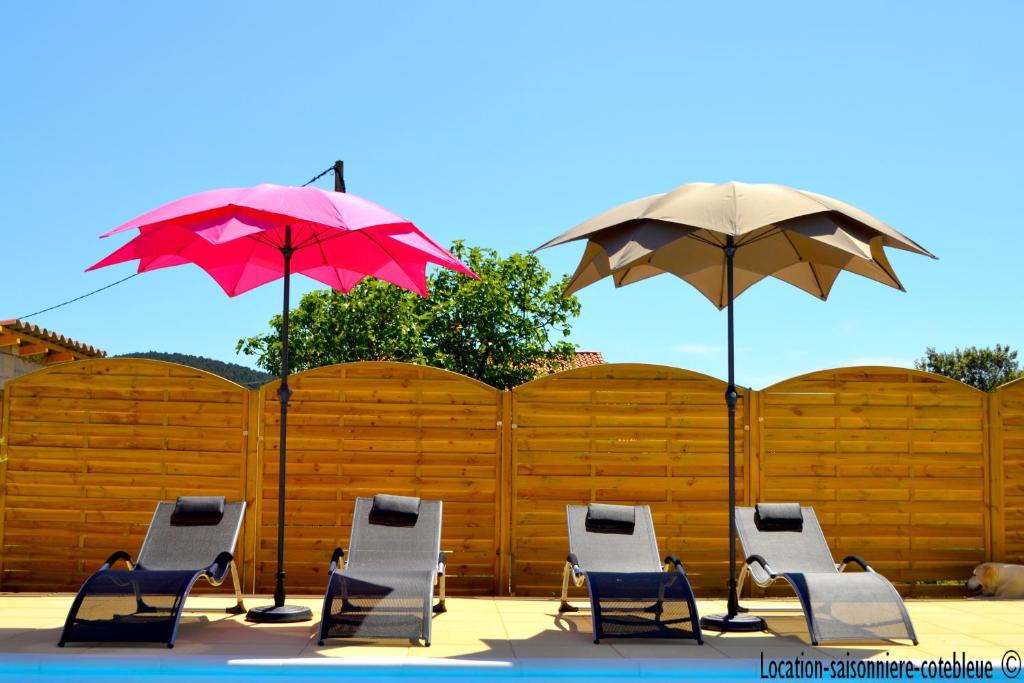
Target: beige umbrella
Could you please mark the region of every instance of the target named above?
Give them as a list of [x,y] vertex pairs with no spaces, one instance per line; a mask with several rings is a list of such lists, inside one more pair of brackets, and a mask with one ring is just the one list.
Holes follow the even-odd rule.
[[773,276],[825,300],[840,272],[846,270],[904,291],[885,254],[886,246],[936,258],[921,246],[869,214],[833,198],[780,185],[731,182],[721,184],[689,183],[669,192],[628,202],[590,219],[541,246],[537,250],[577,240],[587,240],[586,251],[565,292],[565,296],[606,277],[612,277],[617,288],[663,273],[671,273],[690,283],[720,309],[728,306],[728,360],[729,470],[730,568],[728,614],[702,619],[702,625],[713,630],[755,630],[763,628],[763,620],[739,613],[735,567],[735,406],[733,304],[735,297],[763,278]]

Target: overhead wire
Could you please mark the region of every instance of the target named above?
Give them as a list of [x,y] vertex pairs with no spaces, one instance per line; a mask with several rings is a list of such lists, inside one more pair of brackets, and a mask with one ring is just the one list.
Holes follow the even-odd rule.
[[[141,273],[136,272],[128,276],[89,292],[50,307],[39,310],[29,314],[17,317],[18,320],[25,320],[76,302],[113,287],[135,277]],[[334,164],[312,178],[301,186],[304,187],[311,185],[328,174],[336,172],[338,165]]]

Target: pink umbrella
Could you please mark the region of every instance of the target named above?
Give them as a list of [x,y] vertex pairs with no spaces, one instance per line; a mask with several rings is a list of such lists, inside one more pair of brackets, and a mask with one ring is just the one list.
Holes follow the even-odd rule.
[[[355,195],[309,187],[293,187],[265,184],[250,188],[228,188],[191,195],[169,203],[117,227],[102,237],[138,228],[139,235],[87,270],[138,259],[138,273],[192,262],[207,272],[232,297],[284,276],[280,404],[280,448],[277,570],[274,605],[254,607],[247,615],[250,620],[268,622],[302,621],[313,618],[307,607],[285,604],[283,559],[287,405],[292,392],[288,385],[288,349],[290,273],[301,273],[345,293],[366,277],[373,276],[427,297],[426,267],[429,262],[476,278],[466,266],[404,218]],[[337,173],[336,188],[344,188]]]

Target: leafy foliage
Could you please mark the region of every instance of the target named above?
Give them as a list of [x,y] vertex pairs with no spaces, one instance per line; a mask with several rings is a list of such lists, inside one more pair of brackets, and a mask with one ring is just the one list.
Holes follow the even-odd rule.
[[[552,283],[550,274],[535,255],[513,254],[503,259],[495,250],[455,243],[450,250],[480,276],[479,280],[445,269],[437,269],[427,277],[431,296],[425,299],[403,289],[369,278],[358,285],[347,295],[328,290],[308,293],[290,315],[290,368],[296,371],[328,364],[361,360],[387,360],[426,364],[458,372],[500,388],[516,386],[535,377],[539,371],[552,370],[575,354],[575,346],[564,339],[570,334],[572,319],[579,315],[580,305],[576,297],[560,298],[568,278]],[[271,372],[279,373],[281,315],[270,320],[271,332],[239,340],[237,351],[257,357],[257,365]],[[562,339],[553,342],[552,335],[561,335]]]
[[925,357],[914,362],[917,369],[939,374],[952,378],[985,391],[992,391],[1002,384],[1024,376],[1024,372],[1017,360],[1017,352],[1009,347],[997,344],[994,349],[988,348],[967,347],[963,349],[956,348],[951,352],[940,352],[931,347],[927,348]]
[[239,364],[225,362],[205,357],[186,354],[149,351],[117,355],[116,358],[139,358],[166,361],[188,366],[212,373],[249,388],[257,388],[271,379],[271,375]]

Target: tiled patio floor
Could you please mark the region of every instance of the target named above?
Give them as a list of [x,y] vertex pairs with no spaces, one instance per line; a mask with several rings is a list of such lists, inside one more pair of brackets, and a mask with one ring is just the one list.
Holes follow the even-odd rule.
[[[449,658],[465,660],[608,659],[637,659],[688,658],[706,660],[746,659],[796,657],[800,653],[827,658],[893,658],[927,660],[965,651],[969,658],[999,661],[1009,648],[1024,652],[1024,606],[1021,602],[974,599],[916,600],[906,602],[921,641],[917,647],[903,643],[811,647],[802,615],[768,615],[769,632],[725,635],[707,632],[704,647],[690,641],[609,641],[593,645],[588,611],[559,616],[557,600],[516,598],[448,598],[448,612],[435,617],[432,647],[412,646],[406,641],[330,641],[326,647],[317,647],[315,629],[318,621],[286,625],[253,625],[242,618],[219,614],[185,615],[175,650],[153,645],[55,647],[72,595],[0,594],[0,658],[13,654],[43,658],[95,654],[148,657],[179,657],[190,655],[229,659],[278,658]],[[702,615],[724,611],[723,601],[701,600],[698,606]],[[222,598],[195,597],[188,604],[194,607],[227,605]],[[319,616],[320,597],[290,598],[288,602],[306,604]],[[779,607],[781,601],[754,601],[747,605]],[[270,601],[265,598],[247,598],[249,606]]]

